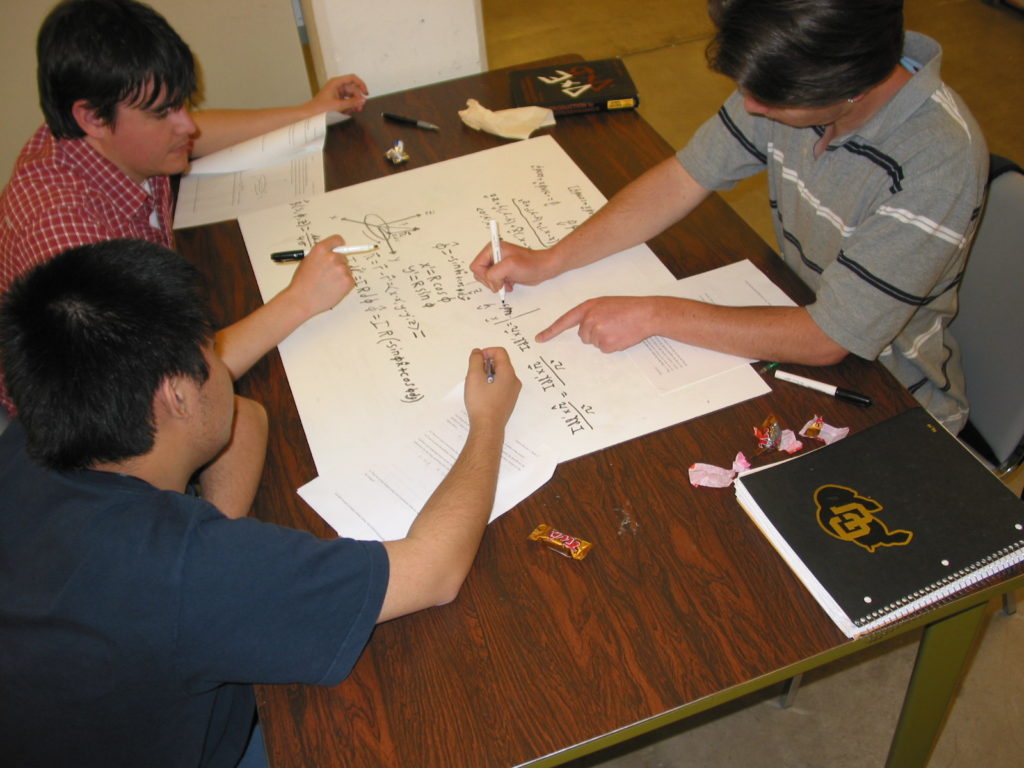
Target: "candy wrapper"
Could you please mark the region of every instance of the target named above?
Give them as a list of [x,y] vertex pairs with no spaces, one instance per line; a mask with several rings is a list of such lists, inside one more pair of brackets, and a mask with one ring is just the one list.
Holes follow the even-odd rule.
[[405,150],[403,141],[397,140],[392,147],[385,152],[385,156],[395,165],[408,161],[410,156],[408,154]]
[[722,488],[730,486],[733,480],[738,473],[750,468],[750,464],[742,452],[738,452],[731,469],[727,469],[704,463],[696,463],[690,466],[688,470],[690,483],[696,487],[703,487]]
[[792,430],[784,429],[781,432],[778,448],[781,451],[791,454],[798,452],[803,448],[803,443],[797,439],[795,434]]
[[765,419],[760,426],[753,428],[754,434],[757,441],[758,450],[756,456],[773,449],[778,448],[782,434],[782,430],[780,425],[776,416],[772,415]]
[[[755,456],[759,456],[771,450],[778,450],[789,454],[793,454],[803,449],[804,444],[792,430],[782,428],[776,416],[772,415],[752,429],[758,444]],[[688,469],[689,481],[695,487],[725,488],[731,485],[737,474],[752,467],[741,451],[738,453],[731,469],[703,463],[694,463]],[[849,428],[836,428],[826,424],[820,416],[816,416],[806,423],[799,433],[803,437],[820,440],[827,444],[846,436],[849,432]]]
[[827,445],[846,437],[849,433],[849,427],[838,428],[831,426],[824,422],[821,416],[816,415],[813,419],[807,422],[800,431],[800,435],[809,438],[821,440]]
[[587,554],[592,546],[591,542],[585,541],[553,529],[550,525],[540,524],[533,531],[528,538],[545,544],[551,549],[561,555],[577,560],[582,560]]

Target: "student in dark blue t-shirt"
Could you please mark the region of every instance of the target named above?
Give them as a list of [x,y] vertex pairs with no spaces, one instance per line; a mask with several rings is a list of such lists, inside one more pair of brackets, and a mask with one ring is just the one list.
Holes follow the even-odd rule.
[[[468,571],[492,506],[505,426],[521,386],[503,349],[473,350],[464,394],[471,427],[463,452],[402,541],[319,540],[307,533],[221,513],[207,487],[203,498],[186,492],[191,478],[230,443],[236,403],[230,376],[212,346],[213,330],[194,268],[160,245],[116,239],[67,251],[20,278],[0,304],[0,358],[19,416],[0,437],[0,737],[6,766],[236,766],[249,742],[255,712],[251,683],[337,684],[348,674],[377,622],[454,600]],[[264,457],[260,451],[237,451],[240,475],[257,484]],[[494,359],[494,381],[488,383],[484,357]]]

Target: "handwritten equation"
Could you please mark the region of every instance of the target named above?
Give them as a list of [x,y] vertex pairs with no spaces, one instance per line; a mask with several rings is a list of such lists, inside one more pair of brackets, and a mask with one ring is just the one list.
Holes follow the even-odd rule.
[[532,383],[539,387],[541,394],[554,397],[555,402],[549,406],[549,410],[557,413],[562,424],[567,428],[570,435],[594,430],[592,419],[595,413],[595,407],[586,403],[577,403],[572,399],[570,386],[567,379],[565,364],[561,361],[540,356],[533,362],[529,363],[527,369],[531,375]]
[[[462,312],[449,305],[473,306],[478,321],[501,332],[503,347],[525,355],[532,350],[535,331],[527,332],[522,321],[540,310],[539,306],[517,311],[510,302],[501,304],[475,280],[467,265],[477,242],[467,245],[458,240],[428,241],[438,212],[433,208],[409,214],[337,210],[318,215],[322,200],[304,199],[289,204],[288,211],[295,246],[309,249],[330,232],[354,232],[345,239],[379,245],[377,252],[350,256],[349,263],[356,284],[352,295],[345,303],[356,303],[381,360],[392,373],[390,377],[398,401],[405,404],[418,403],[426,397],[415,349],[446,342],[447,315]],[[528,193],[509,196],[492,190],[482,194],[472,217],[482,230],[492,219],[498,221],[504,239],[533,249],[552,246],[595,211],[589,193],[579,184],[560,186],[549,178],[547,164],[534,162],[528,167]],[[587,410],[567,400],[558,407],[577,411],[578,421],[571,428],[593,428],[586,421]]]

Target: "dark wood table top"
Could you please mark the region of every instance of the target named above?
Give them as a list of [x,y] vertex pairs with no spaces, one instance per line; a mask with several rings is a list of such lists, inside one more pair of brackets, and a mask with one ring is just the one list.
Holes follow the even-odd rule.
[[[686,470],[696,460],[729,467],[737,451],[755,452],[752,429],[772,413],[794,430],[818,413],[830,424],[859,430],[908,408],[915,401],[880,365],[852,358],[827,370],[794,370],[868,394],[875,404],[866,410],[808,390],[774,383],[772,394],[561,464],[548,484],[489,526],[462,593],[454,603],[380,625],[349,679],[335,688],[260,685],[256,691],[272,766],[407,766],[449,768],[521,765],[650,719],[849,644],[739,507],[731,489],[693,488]],[[510,106],[506,73],[498,71],[372,99],[361,115],[328,131],[327,188],[337,188],[496,146],[504,140],[463,127],[457,114],[469,97],[494,110]],[[259,518],[333,537],[334,533],[294,491],[316,475],[279,355],[273,351],[238,384],[239,391],[266,404],[272,424],[267,466],[253,512]],[[747,257],[800,303],[810,299],[808,291],[725,203],[714,195],[692,215],[649,244],[679,278]],[[636,112],[626,111],[565,117],[549,132],[607,197],[673,151]],[[236,222],[179,231],[177,244],[206,272],[221,322],[227,323],[254,309],[261,301]],[[541,522],[594,543],[588,558],[578,562],[559,557],[526,537]],[[383,121],[382,110],[408,115],[440,125],[439,133]],[[395,167],[383,155],[395,139],[403,139],[411,161]]]

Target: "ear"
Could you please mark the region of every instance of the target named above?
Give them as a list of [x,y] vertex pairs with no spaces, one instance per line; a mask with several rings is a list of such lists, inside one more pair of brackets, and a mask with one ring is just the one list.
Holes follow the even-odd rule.
[[102,138],[112,131],[111,125],[97,114],[96,110],[90,106],[86,100],[78,100],[72,104],[72,115],[81,130],[88,136],[95,138]]
[[194,412],[196,387],[195,382],[185,376],[170,376],[163,379],[159,385],[154,395],[154,414],[177,420],[188,420]]

